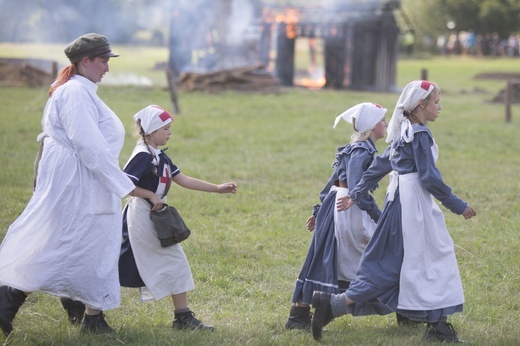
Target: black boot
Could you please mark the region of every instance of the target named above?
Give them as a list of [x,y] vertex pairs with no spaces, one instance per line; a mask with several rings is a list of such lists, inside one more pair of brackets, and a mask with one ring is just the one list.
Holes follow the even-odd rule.
[[340,293],[344,293],[349,287],[351,282],[350,281],[338,280],[338,285],[340,292]]
[[190,310],[184,312],[175,312],[174,319],[173,324],[172,322],[172,327],[178,329],[202,330],[214,331],[214,327],[210,325],[206,325],[195,317],[195,313]]
[[315,340],[321,340],[322,331],[323,327],[333,320],[333,317],[331,305],[331,294],[324,292],[314,291],[312,299],[312,305],[315,309],[314,315],[312,319],[312,330],[313,336]]
[[27,297],[23,291],[6,286],[0,286],[0,326],[6,336],[10,334],[13,331],[12,322],[21,305],[23,304]]
[[290,310],[290,314],[284,328],[289,329],[310,330],[311,326],[312,314],[310,311],[310,306],[305,307],[303,306],[299,306],[293,305]]
[[98,335],[101,334],[105,334],[116,333],[107,323],[104,318],[104,312],[96,315],[87,315],[86,313],[82,321],[81,330],[82,333],[90,332]]
[[424,336],[425,339],[431,341],[444,341],[449,342],[462,343],[463,341],[459,339],[454,328],[451,324],[446,321],[446,317],[437,322],[431,323],[427,323],[427,327]]
[[81,323],[85,312],[85,306],[82,302],[73,300],[69,298],[61,297],[60,299],[62,304],[64,308],[67,312],[70,323],[77,325]]
[[411,319],[405,316],[398,313],[396,313],[396,318],[398,325],[403,326],[416,326],[421,324],[425,322],[412,320]]

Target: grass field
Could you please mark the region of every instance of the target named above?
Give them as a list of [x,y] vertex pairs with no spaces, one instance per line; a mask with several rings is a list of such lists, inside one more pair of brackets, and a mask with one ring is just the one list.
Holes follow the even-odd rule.
[[[333,118],[348,107],[363,101],[375,101],[387,107],[389,120],[398,94],[291,88],[277,95],[230,93],[214,95],[199,93],[179,93],[181,114],[176,115],[168,153],[185,174],[214,182],[235,181],[240,186],[237,195],[206,194],[173,187],[168,200],[179,208],[193,234],[183,245],[193,271],[196,287],[189,295],[190,305],[200,319],[217,327],[213,334],[171,331],[172,305],[168,298],[153,304],[142,304],[135,289],[122,289],[122,307],[107,312],[107,320],[119,332],[112,337],[80,335],[77,327],[70,326],[58,299],[44,294],[31,294],[14,321],[15,332],[8,338],[0,337],[5,344],[74,345],[314,345],[311,334],[284,330],[295,279],[303,262],[311,237],[305,228],[305,222],[331,172],[336,147],[348,141],[351,132],[346,122],[332,131]],[[516,345],[520,343],[520,196],[520,107],[512,106],[512,123],[504,122],[504,105],[489,102],[505,85],[505,81],[475,80],[480,72],[518,72],[520,60],[479,60],[464,58],[401,59],[398,68],[398,86],[402,87],[410,80],[419,78],[421,69],[427,69],[430,79],[437,81],[443,90],[441,116],[430,127],[440,148],[439,169],[455,193],[477,209],[478,216],[467,221],[443,208],[449,230],[455,243],[466,299],[464,312],[450,318],[461,338],[473,345]],[[32,194],[33,162],[37,147],[35,139],[40,130],[40,120],[47,96],[47,88],[1,88],[0,173],[0,239],[27,203]],[[127,129],[127,139],[119,161],[124,165],[136,141],[132,134],[132,114],[149,104],[158,104],[171,109],[163,73],[152,68],[167,58],[166,50],[128,47],[115,47],[122,57],[111,60],[111,74],[116,78],[132,75],[151,79],[153,86],[100,86],[99,95],[121,118]],[[327,327],[322,343],[329,345],[422,345],[422,328],[398,328],[394,315],[357,318],[345,315]],[[0,56],[53,58],[65,64],[60,46],[18,46],[0,43]],[[384,197],[386,179],[374,195],[381,205]],[[382,140],[377,144],[380,151],[385,148]]]

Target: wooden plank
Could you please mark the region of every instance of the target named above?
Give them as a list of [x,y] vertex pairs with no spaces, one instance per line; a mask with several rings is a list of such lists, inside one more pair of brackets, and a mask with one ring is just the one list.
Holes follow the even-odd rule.
[[211,92],[215,92],[229,90],[233,90],[255,92],[279,92],[279,81],[263,69],[263,63],[256,64],[229,69],[225,69],[206,73],[194,72],[185,72],[180,75],[177,81],[179,89],[191,91],[198,90],[203,90]]

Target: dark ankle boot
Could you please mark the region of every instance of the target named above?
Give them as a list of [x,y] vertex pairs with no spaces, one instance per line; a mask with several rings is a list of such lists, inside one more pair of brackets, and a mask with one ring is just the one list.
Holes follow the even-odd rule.
[[90,332],[98,335],[101,334],[105,334],[116,333],[107,323],[104,318],[104,312],[96,315],[87,315],[86,313],[82,321],[81,330],[82,333]]
[[314,339],[318,341],[321,339],[323,327],[330,323],[334,318],[332,313],[331,300],[331,294],[326,292],[314,291],[312,299],[312,305],[315,309],[314,315],[312,319],[312,331]]
[[214,327],[210,325],[206,325],[195,317],[195,313],[191,311],[187,311],[185,312],[175,313],[174,320],[171,327],[178,329],[203,330],[214,331]]
[[463,342],[458,337],[454,328],[451,324],[447,322],[446,317],[437,322],[431,323],[427,323],[427,327],[424,336],[425,339],[431,341],[440,341],[460,343]]
[[312,314],[310,311],[310,306],[305,307],[303,306],[297,306],[293,305],[290,310],[290,314],[285,325],[285,329],[289,329],[310,330],[311,326]]
[[405,316],[398,313],[396,313],[396,318],[398,325],[403,326],[416,326],[421,324],[425,322],[412,320],[411,319]]
[[70,323],[77,325],[81,323],[85,312],[85,306],[82,302],[73,300],[69,298],[61,297],[60,299],[62,304],[64,308],[67,312]]
[[340,293],[344,293],[349,287],[351,282],[349,281],[338,280],[338,285],[340,292]]
[[0,326],[6,336],[10,334],[13,331],[12,322],[21,305],[23,304],[27,297],[23,291],[6,286],[0,286]]

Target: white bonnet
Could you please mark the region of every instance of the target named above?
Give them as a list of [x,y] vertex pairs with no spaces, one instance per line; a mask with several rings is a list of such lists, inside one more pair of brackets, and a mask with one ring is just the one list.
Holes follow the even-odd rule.
[[151,133],[172,122],[174,118],[166,110],[156,105],[149,105],[134,115],[134,120],[136,123],[139,119],[143,130],[145,135],[151,134]]
[[387,111],[387,109],[378,104],[369,102],[365,102],[356,105],[348,109],[338,116],[336,117],[333,128],[335,128],[341,119],[345,120],[347,122],[352,124],[354,123],[353,119],[355,119],[355,130],[361,134],[374,129],[378,122],[380,122],[385,115]]
[[425,99],[435,88],[435,84],[424,80],[418,80],[409,83],[402,91],[395,108],[387,129],[388,134],[385,142],[389,143],[396,139],[400,131],[401,124],[405,118],[403,112],[409,112],[416,108],[421,100]]

